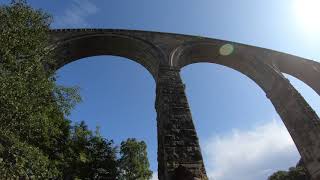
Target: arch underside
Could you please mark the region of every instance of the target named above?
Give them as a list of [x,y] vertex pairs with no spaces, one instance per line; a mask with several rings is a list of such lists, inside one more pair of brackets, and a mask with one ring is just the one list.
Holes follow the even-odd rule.
[[[218,40],[202,41],[196,41],[183,44],[174,51],[171,55],[171,64],[180,68],[192,63],[205,62],[218,64],[226,66],[236,70],[246,75],[249,75],[242,69],[246,66],[252,66],[249,64],[254,64],[261,63],[274,69],[275,71],[291,75],[302,81],[312,88],[320,96],[320,85],[319,81],[320,77],[320,63],[295,56],[266,49],[231,42]],[[233,52],[229,55],[223,55],[220,53],[221,47],[227,44],[233,45]]]
[[[288,54],[275,51],[233,42],[203,37],[168,33],[146,31],[111,29],[57,29],[51,31],[51,36],[56,48],[56,54],[59,55],[57,64],[59,68],[68,63],[76,60],[82,58],[99,55],[112,55],[124,57],[137,62],[146,68],[153,76],[156,80],[158,68],[160,64],[164,65],[181,67],[188,64],[198,62],[204,62],[208,61],[230,67],[237,70],[238,63],[245,63],[240,59],[250,59],[250,61],[261,61],[271,66],[276,70],[293,76],[307,84],[320,95],[320,83],[317,82],[320,77],[320,63],[310,60]],[[226,44],[231,44],[234,48],[234,52],[228,56],[224,56],[219,53],[220,48]],[[183,53],[185,59],[178,62],[176,57]],[[233,57],[237,61],[230,61]]]
[[[272,103],[285,124],[303,159],[311,175],[316,178],[320,178],[320,122],[319,118],[303,98],[283,75],[285,73],[293,76],[307,84],[312,88],[320,95],[320,84],[318,80],[320,76],[320,64],[314,61],[308,60],[295,56],[270,50],[227,41],[175,34],[161,33],[155,32],[120,30],[103,30],[89,30],[89,32],[78,30],[67,30],[65,34],[59,31],[61,38],[55,41],[55,50],[57,57],[57,69],[66,64],[81,58],[99,55],[114,55],[124,57],[135,61],[143,66],[151,73],[155,80],[157,80],[159,69],[165,67],[180,69],[189,64],[201,62],[215,63],[229,67],[247,76],[255,82],[266,94]],[[221,48],[227,44],[232,45],[232,51],[227,54],[221,53]],[[167,81],[171,81],[170,77]]]
[[93,56],[104,55],[111,55],[123,57],[127,58],[134,61],[138,63],[147,69],[156,80],[157,70],[159,65],[162,58],[160,53],[152,45],[137,39],[131,37],[118,35],[100,34],[92,34],[84,36],[76,37],[58,42],[55,47],[56,61],[56,70],[67,64],[82,58]]

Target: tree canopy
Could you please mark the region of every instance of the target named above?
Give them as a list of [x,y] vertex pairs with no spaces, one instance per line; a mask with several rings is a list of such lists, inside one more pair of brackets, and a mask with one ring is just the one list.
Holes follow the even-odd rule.
[[145,142],[142,141],[140,142],[133,138],[129,138],[121,143],[120,152],[121,158],[119,159],[120,167],[120,179],[123,180],[140,180],[151,179],[152,175],[152,171],[150,171],[149,166],[149,164],[147,156],[146,146]]
[[54,55],[50,46],[49,28],[52,19],[47,13],[31,8],[24,0],[15,0],[9,5],[0,5],[0,136],[0,179],[120,179],[127,171],[142,179],[151,179],[151,173],[146,153],[146,143],[131,140],[121,145],[120,160],[118,156],[118,149],[113,142],[102,137],[98,130],[94,133],[89,129],[84,122],[73,124],[67,118],[71,111],[81,100],[77,87],[67,87],[58,85],[55,80],[55,74],[47,67],[54,67]]
[[298,167],[293,167],[289,168],[289,171],[278,171],[271,175],[268,179],[269,180],[311,180],[311,178],[308,172],[305,167],[301,166],[296,166]]
[[23,1],[14,1],[8,6],[4,5],[0,6],[0,80],[0,131],[1,147],[0,152],[9,154],[2,154],[2,158],[1,165],[5,175],[9,177],[22,177],[34,176],[44,178],[61,176],[58,170],[59,163],[62,159],[62,151],[59,147],[63,146],[67,141],[70,122],[64,118],[63,111],[67,111],[72,108],[74,102],[80,100],[79,97],[75,98],[61,106],[57,95],[64,94],[67,98],[69,95],[67,89],[58,88],[53,80],[54,74],[45,69],[45,64],[51,64],[53,61],[53,57],[49,48],[49,38],[48,31],[51,20],[50,16],[41,11],[32,9]]

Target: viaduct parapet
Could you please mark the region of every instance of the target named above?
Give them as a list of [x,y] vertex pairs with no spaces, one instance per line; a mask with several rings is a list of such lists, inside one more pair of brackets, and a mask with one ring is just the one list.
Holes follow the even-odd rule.
[[226,41],[196,36],[144,31],[109,29],[55,29],[50,31],[52,47],[57,57],[57,69],[71,62],[87,57],[101,55],[112,55],[124,57],[139,63],[149,71],[156,83],[156,99],[155,106],[157,113],[158,151],[158,174],[159,180],[193,180],[198,179],[205,180],[207,177],[197,135],[185,92],[185,87],[180,76],[180,69],[190,64],[202,62],[214,63],[226,66],[242,73],[255,82],[265,93],[282,119],[296,146],[308,170],[312,176],[313,180],[320,180],[320,123],[317,115],[298,92],[282,74],[285,73],[296,77],[311,87],[320,95],[320,63],[288,54],[262,48]]

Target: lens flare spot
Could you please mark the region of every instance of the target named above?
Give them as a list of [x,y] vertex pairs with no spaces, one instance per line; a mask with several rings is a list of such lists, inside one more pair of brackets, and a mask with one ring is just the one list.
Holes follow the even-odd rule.
[[234,46],[231,44],[226,44],[222,46],[219,51],[220,53],[220,55],[227,56],[232,54],[234,50]]

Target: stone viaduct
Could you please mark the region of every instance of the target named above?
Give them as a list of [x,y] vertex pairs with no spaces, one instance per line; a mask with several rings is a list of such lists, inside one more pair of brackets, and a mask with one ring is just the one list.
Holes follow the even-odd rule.
[[282,119],[294,142],[308,170],[314,180],[320,180],[320,123],[319,118],[305,100],[283,75],[285,73],[293,76],[304,82],[312,88],[320,95],[320,64],[314,61],[275,51],[232,42],[196,36],[144,31],[105,29],[55,29],[50,31],[52,47],[57,57],[57,69],[69,63],[85,57],[100,55],[112,55],[124,57],[134,61],[145,67],[152,75],[156,83],[156,99],[155,106],[157,113],[158,153],[158,172],[159,180],[187,179],[207,179],[206,173],[198,140],[185,92],[185,87],[180,76],[180,69],[187,65],[200,62],[215,63],[229,67],[244,74],[262,88]]

